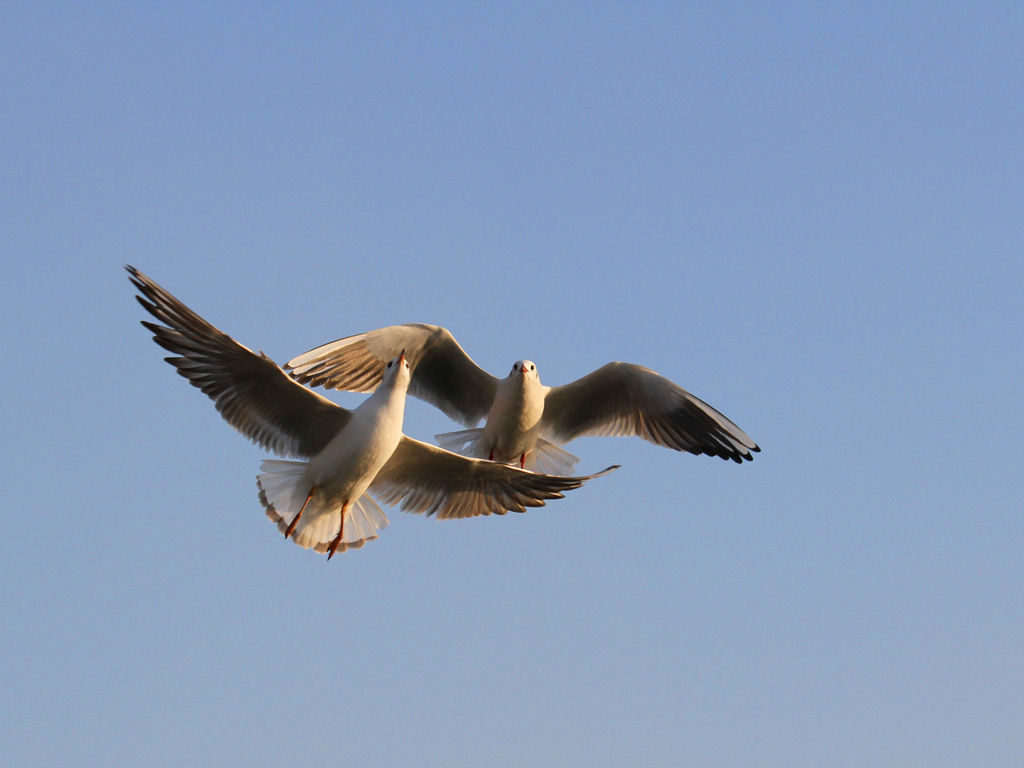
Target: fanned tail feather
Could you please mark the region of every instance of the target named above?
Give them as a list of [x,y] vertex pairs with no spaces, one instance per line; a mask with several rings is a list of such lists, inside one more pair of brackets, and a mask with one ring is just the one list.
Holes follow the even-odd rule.
[[530,471],[539,472],[544,474],[562,476],[572,476],[575,472],[575,465],[580,461],[578,457],[542,438],[538,438],[535,449],[527,455],[524,468]]
[[[350,506],[345,521],[345,535],[337,551],[342,552],[348,549],[359,549],[367,542],[378,538],[376,531],[387,527],[389,522],[382,508],[369,496],[365,494]],[[322,553],[326,551],[330,541],[314,546],[315,550]]]
[[438,445],[446,450],[472,458],[489,459],[489,453],[483,442],[483,428],[472,428],[469,429],[435,435]]
[[[317,492],[306,502],[310,487],[305,477],[307,462],[267,459],[261,465],[262,474],[257,477],[260,501],[264,505],[267,517],[277,524],[279,530],[284,534],[301,509],[302,514],[291,536],[292,540],[301,547],[325,553],[338,532],[341,522],[341,507]],[[377,530],[387,527],[389,521],[380,506],[369,496],[364,495],[349,506],[345,521],[344,537],[336,552],[361,548],[366,542],[377,538]]]

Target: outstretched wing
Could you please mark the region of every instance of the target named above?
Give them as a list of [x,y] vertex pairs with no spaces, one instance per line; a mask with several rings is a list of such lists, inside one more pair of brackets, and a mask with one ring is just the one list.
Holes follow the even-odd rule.
[[369,489],[380,501],[392,505],[400,503],[403,511],[436,516],[442,519],[461,518],[494,514],[504,515],[507,511],[523,512],[529,507],[543,506],[548,499],[562,498],[564,492],[582,486],[584,482],[616,469],[617,465],[590,476],[563,477],[532,473],[506,464],[464,457],[404,436],[389,461],[378,474]]
[[407,324],[387,327],[337,340],[316,348],[289,361],[284,367],[300,383],[345,391],[372,392],[380,382],[385,363],[404,351],[413,373],[408,393],[439,408],[447,415],[465,426],[473,426],[486,416],[493,402],[498,380],[479,367],[465,352],[446,328],[423,324]]
[[546,395],[541,434],[553,442],[561,444],[584,435],[637,436],[658,445],[695,454],[704,454],[737,461],[752,460],[752,453],[761,450],[741,429],[714,408],[667,379],[644,367],[622,362],[613,362],[570,384],[550,389]]
[[153,332],[156,343],[178,356],[165,358],[180,374],[209,396],[225,420],[250,440],[279,455],[308,458],[320,452],[348,421],[350,412],[293,381],[267,355],[254,353],[204,320],[156,283],[129,265],[130,280],[143,295],[136,297],[141,305],[164,325],[143,321],[143,325]]

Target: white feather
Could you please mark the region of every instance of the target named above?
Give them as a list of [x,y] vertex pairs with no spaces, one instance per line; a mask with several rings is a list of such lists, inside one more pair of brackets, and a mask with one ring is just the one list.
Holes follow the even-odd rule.
[[485,459],[489,458],[489,451],[483,438],[484,428],[473,428],[447,433],[436,434],[435,437],[440,447],[467,457]]
[[575,471],[575,465],[580,461],[578,457],[542,438],[537,438],[536,450],[527,454],[525,469],[546,474],[565,476],[572,475]]
[[[308,462],[267,459],[260,464],[263,472],[257,479],[268,517],[278,523],[279,529],[286,530],[301,508],[303,513],[292,535],[294,542],[301,547],[324,551],[337,534],[341,520],[341,506],[317,492],[306,502],[311,484],[306,474]],[[387,527],[389,522],[383,511],[372,498],[364,494],[350,506],[346,515],[344,535],[339,551],[356,548],[377,537],[377,530]]]

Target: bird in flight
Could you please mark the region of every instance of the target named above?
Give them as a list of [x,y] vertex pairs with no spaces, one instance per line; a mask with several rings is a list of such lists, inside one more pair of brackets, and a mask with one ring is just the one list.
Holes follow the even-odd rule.
[[[695,454],[705,454],[742,463],[761,449],[740,428],[714,408],[656,372],[631,363],[612,362],[569,384],[553,387],[543,386],[534,362],[519,359],[505,378],[497,378],[478,367],[445,327],[422,324],[407,324],[387,327],[329,342],[293,359],[284,366],[296,381],[307,385],[354,392],[372,392],[381,383],[385,363],[404,349],[412,375],[408,393],[433,405],[469,429],[435,436],[443,447],[474,457],[562,475],[570,474],[579,459],[559,446],[581,436],[637,436],[658,445]],[[485,418],[483,428],[474,427]]]
[[372,395],[350,412],[293,380],[264,353],[256,354],[210,324],[142,273],[129,265],[130,280],[139,291],[138,302],[161,324],[143,321],[157,344],[175,355],[165,359],[212,400],[224,419],[251,441],[274,453],[300,460],[265,459],[257,480],[259,496],[269,518],[296,544],[329,555],[361,547],[389,523],[377,501],[443,519],[518,512],[543,505],[589,480],[616,469],[617,465],[590,476],[565,477],[533,473],[520,468],[469,458],[408,437],[402,433],[405,398],[412,379],[411,359],[400,350],[381,366]]

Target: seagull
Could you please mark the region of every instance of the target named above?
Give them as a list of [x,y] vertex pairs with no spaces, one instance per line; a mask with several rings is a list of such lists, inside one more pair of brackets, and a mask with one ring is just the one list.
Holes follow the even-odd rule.
[[[711,406],[650,369],[626,362],[612,362],[565,386],[542,386],[535,363],[519,359],[505,378],[498,379],[477,366],[446,328],[424,324],[406,324],[386,327],[326,343],[289,361],[284,367],[298,383],[352,392],[372,392],[381,383],[385,362],[403,349],[412,371],[409,393],[435,406],[468,429],[435,436],[443,447],[466,455],[562,475],[571,474],[579,458],[558,446],[583,435],[636,436],[661,446],[698,455],[704,454],[742,463],[761,449],[735,424]],[[486,419],[483,428],[473,426]]]
[[386,515],[369,493],[387,505],[401,504],[403,511],[446,519],[525,511],[527,507],[538,507],[589,480],[618,468],[617,464],[588,477],[563,477],[537,474],[515,467],[465,457],[403,435],[404,405],[412,374],[409,357],[400,351],[382,366],[374,393],[352,412],[341,407],[293,380],[265,354],[253,352],[207,322],[137,269],[127,266],[131,281],[141,294],[135,298],[164,326],[143,320],[157,344],[177,356],[165,358],[184,377],[210,397],[225,420],[250,440],[276,454],[298,458],[302,461],[264,460],[257,481],[259,496],[269,518],[299,546],[329,555],[361,547],[389,524]]

